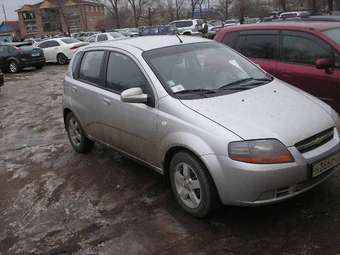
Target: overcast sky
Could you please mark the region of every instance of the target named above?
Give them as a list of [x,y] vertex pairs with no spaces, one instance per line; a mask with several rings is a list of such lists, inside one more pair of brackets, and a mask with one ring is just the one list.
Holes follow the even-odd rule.
[[18,18],[16,13],[15,10],[19,8],[23,5],[26,4],[30,4],[39,2],[41,0],[0,0],[0,21],[1,23],[4,19],[4,14],[2,8],[2,6],[3,4],[6,10],[7,18],[10,20],[17,20]]

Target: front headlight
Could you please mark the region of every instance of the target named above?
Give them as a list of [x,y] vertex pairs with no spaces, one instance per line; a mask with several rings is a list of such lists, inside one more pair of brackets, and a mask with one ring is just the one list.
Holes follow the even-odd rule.
[[229,157],[234,160],[248,163],[261,164],[273,164],[294,162],[294,158],[288,150],[286,146],[279,141],[275,139],[265,139],[263,140],[255,140],[232,142],[229,145]]

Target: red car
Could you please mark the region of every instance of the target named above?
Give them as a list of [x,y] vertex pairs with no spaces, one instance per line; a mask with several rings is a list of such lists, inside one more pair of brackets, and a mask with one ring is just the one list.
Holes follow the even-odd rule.
[[265,70],[280,79],[298,87],[321,99],[330,105],[340,114],[340,23],[332,22],[280,22],[278,23],[266,23],[250,25],[244,25],[226,28],[218,32],[215,38],[216,41],[221,42],[235,49],[258,64]]

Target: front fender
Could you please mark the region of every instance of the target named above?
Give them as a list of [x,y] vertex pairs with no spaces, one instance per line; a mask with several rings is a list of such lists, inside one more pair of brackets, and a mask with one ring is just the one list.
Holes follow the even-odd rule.
[[180,131],[182,132],[174,132],[167,135],[161,140],[161,143],[160,148],[162,156],[160,157],[164,158],[167,152],[171,149],[175,147],[182,147],[191,151],[196,155],[200,157],[205,155],[214,154],[215,154],[214,150],[212,149],[210,145],[206,143],[203,139],[191,133]]

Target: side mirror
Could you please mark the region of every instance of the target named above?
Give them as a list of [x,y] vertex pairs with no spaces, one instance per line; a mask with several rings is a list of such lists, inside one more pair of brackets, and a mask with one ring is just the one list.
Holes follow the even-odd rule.
[[334,65],[335,65],[333,60],[325,58],[319,58],[321,59],[317,59],[315,64],[317,69],[325,69],[327,71],[329,69],[334,67]]
[[136,88],[132,88],[124,90],[121,94],[121,100],[122,102],[133,103],[147,103],[148,97],[148,95],[143,93],[143,90],[139,87],[134,87]]

